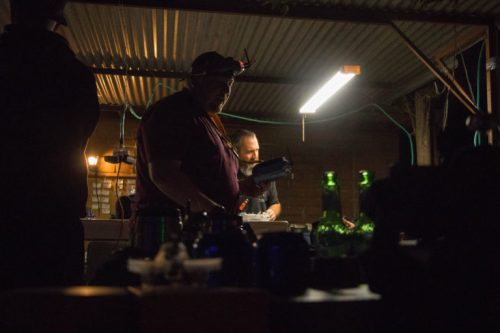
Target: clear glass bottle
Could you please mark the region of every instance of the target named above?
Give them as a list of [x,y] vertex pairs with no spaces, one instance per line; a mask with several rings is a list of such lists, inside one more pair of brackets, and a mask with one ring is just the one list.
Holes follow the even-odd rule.
[[348,255],[351,247],[350,243],[351,239],[350,232],[342,221],[340,197],[340,188],[335,171],[328,171],[323,174],[322,187],[322,215],[316,230],[314,240],[314,246],[318,255],[322,257],[342,257]]

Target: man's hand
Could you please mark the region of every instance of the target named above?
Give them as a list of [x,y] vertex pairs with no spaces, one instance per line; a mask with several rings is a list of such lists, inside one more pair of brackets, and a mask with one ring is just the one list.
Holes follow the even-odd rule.
[[275,221],[277,217],[281,214],[281,205],[278,201],[278,203],[272,204],[266,211],[270,218],[270,221]]
[[277,216],[276,215],[276,214],[273,209],[270,208],[265,211],[265,212],[268,216],[269,217],[269,221],[275,221]]
[[353,230],[355,227],[355,223],[354,223],[351,221],[345,216],[342,217],[342,222],[348,230]]

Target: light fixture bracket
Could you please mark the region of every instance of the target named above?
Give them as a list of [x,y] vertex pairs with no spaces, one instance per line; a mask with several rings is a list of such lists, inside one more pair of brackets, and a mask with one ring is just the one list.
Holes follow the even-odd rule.
[[113,151],[113,155],[109,156],[104,156],[104,160],[108,163],[115,164],[123,163],[130,164],[135,164],[135,158],[129,155],[129,150],[123,147],[122,148],[118,148]]

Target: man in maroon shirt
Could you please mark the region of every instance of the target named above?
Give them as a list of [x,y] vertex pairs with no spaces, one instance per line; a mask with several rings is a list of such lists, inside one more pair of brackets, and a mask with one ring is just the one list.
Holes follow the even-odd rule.
[[[192,212],[209,211],[215,207],[222,206],[230,213],[236,212],[238,195],[243,185],[238,183],[237,175],[238,167],[238,158],[226,136],[218,115],[229,98],[235,76],[241,73],[244,68],[242,63],[231,58],[224,57],[215,52],[208,52],[199,56],[192,64],[192,71],[186,88],[157,102],[147,110],[138,129],[137,146],[137,216],[176,216],[177,212],[184,209],[189,200]],[[254,191],[254,187],[245,191]]]

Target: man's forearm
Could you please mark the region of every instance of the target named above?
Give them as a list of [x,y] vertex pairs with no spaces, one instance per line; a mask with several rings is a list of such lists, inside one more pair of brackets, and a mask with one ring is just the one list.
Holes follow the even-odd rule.
[[173,179],[169,179],[168,182],[164,180],[156,181],[155,184],[166,196],[182,207],[186,207],[188,201],[189,201],[191,210],[195,212],[205,210],[209,210],[216,204],[204,195],[192,183],[185,175],[177,174]]
[[197,212],[205,210],[210,210],[215,206],[219,205],[213,201],[201,192],[198,187],[194,185],[187,175],[178,168],[166,166],[163,166],[162,170],[154,170],[159,166],[150,166],[150,174],[153,182],[161,192],[181,207],[186,207],[188,200],[190,203],[190,207],[193,212]]

